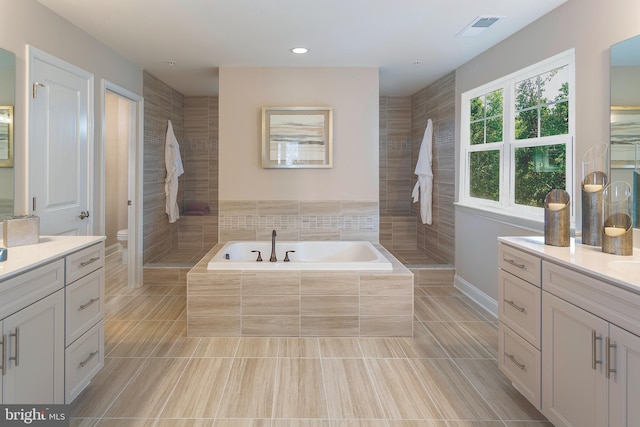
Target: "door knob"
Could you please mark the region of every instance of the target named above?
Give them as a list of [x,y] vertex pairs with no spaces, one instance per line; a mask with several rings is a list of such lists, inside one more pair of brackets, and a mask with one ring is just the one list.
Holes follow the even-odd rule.
[[89,211],[82,211],[79,216],[80,219],[82,220],[89,217],[90,215]]

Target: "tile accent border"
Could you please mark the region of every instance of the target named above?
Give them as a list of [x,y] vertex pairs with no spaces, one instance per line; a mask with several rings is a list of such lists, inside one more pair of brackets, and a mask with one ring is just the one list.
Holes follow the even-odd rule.
[[354,240],[365,240],[376,244],[379,240],[379,202],[347,201],[297,201],[293,200],[259,201],[238,201],[220,200],[219,205],[219,242],[238,240],[270,240],[272,229],[276,229],[281,240],[299,241],[320,240],[324,241],[331,240],[343,241]]

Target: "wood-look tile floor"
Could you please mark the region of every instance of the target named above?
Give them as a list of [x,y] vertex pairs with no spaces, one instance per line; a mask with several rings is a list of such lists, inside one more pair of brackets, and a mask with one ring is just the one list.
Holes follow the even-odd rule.
[[497,368],[497,321],[447,282],[415,289],[415,335],[413,339],[337,338],[189,338],[185,336],[185,271],[156,269],[145,276],[146,286],[133,290],[126,288],[126,269],[115,254],[106,260],[105,366],[71,406],[72,426],[251,427],[547,427],[552,425],[516,391]]

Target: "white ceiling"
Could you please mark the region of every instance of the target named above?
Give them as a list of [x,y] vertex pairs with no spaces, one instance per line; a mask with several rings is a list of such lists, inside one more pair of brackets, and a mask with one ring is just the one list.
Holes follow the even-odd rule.
[[[567,0],[37,0],[41,3],[177,90],[188,96],[217,94],[217,69],[222,66],[269,67],[307,66],[356,67],[380,67],[380,95],[411,95],[521,29]],[[505,17],[475,38],[457,38],[456,34],[479,16],[500,16]],[[303,45],[311,50],[308,54],[300,56],[291,54],[288,49]],[[176,61],[171,67],[167,61]]]

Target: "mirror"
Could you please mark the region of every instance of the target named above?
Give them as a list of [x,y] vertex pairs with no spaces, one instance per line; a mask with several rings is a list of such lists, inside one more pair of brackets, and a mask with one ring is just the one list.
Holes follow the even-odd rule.
[[14,149],[13,130],[15,95],[15,67],[16,63],[14,54],[0,48],[0,221],[9,216],[13,216],[14,212],[14,168],[13,155]]
[[640,35],[610,46],[610,55],[611,105],[611,149],[610,182],[621,181],[628,182],[632,189],[634,197],[633,208],[634,227],[640,227],[640,96]]

